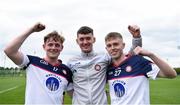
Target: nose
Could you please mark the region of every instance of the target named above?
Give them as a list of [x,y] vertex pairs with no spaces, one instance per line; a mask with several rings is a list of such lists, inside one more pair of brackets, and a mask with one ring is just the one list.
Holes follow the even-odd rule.
[[86,40],[83,40],[83,43],[86,44],[88,43],[88,40],[84,39]]
[[115,49],[115,48],[112,44],[111,49]]
[[55,49],[56,49],[56,46],[54,45],[50,48]]

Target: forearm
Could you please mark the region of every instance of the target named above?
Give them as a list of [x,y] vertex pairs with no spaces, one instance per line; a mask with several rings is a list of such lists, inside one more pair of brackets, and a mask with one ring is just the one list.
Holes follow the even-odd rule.
[[7,56],[16,64],[18,64],[18,65],[22,63],[22,56],[20,52],[18,51],[21,46],[27,37],[33,32],[31,28],[29,29],[19,36],[17,37],[13,40],[5,47],[4,51]]
[[22,44],[25,40],[32,32],[32,30],[30,29],[26,31],[22,34],[11,41],[7,46],[6,48],[5,46],[5,50],[4,50],[6,54],[10,54],[14,53],[18,51]]
[[150,54],[149,56],[153,61],[160,69],[160,72],[158,73],[158,77],[161,77],[172,78],[176,77],[177,74],[175,70],[167,63],[163,60],[159,58],[159,57],[154,54]]

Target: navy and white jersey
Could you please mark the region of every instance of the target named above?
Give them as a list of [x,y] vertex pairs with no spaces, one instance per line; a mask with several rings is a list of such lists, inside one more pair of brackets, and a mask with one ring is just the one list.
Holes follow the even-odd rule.
[[68,64],[73,73],[73,87],[74,89],[72,105],[106,105],[107,103],[107,98],[105,90],[106,80],[106,76],[107,68],[111,61],[111,59],[109,55],[105,54],[96,53],[92,51],[91,53],[81,53],[81,54],[76,56],[69,61]]
[[118,66],[116,66],[110,65],[108,68],[107,77],[109,85],[110,95],[111,101],[111,105],[148,105],[150,104],[149,93],[149,78],[155,79],[159,71],[159,68],[154,64],[148,60],[139,55],[133,55],[135,56],[130,56],[125,60]]
[[72,83],[72,73],[71,71],[66,65],[62,64],[55,66],[52,65],[45,61],[45,60],[35,56],[25,55],[24,54],[24,59],[22,64],[20,65],[26,67],[26,84],[25,103],[26,105],[31,104],[47,104],[62,105],[63,101],[63,93],[66,89],[69,83]]

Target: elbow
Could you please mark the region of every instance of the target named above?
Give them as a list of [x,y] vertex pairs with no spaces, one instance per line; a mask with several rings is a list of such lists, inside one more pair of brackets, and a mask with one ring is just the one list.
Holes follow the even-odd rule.
[[174,72],[169,75],[168,78],[172,79],[177,77],[177,74],[175,70],[173,70]]
[[9,53],[7,48],[5,48],[4,51],[4,52],[7,56]]
[[176,70],[174,74],[172,77],[172,78],[176,78],[177,76]]
[[4,52],[8,57],[16,53],[17,52],[13,52],[13,50],[7,47],[4,49]]
[[4,49],[5,56],[6,55],[9,57],[14,54],[12,53],[7,49]]

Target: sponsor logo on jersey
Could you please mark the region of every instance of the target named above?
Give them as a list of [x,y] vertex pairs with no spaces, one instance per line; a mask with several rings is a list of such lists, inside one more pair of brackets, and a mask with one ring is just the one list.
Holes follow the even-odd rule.
[[57,75],[53,74],[49,74],[47,75],[46,76],[45,84],[46,86],[48,91],[51,92],[55,92],[59,91],[61,82],[60,76],[59,78]]
[[131,66],[127,66],[126,68],[126,72],[131,72],[132,71],[132,67]]
[[112,83],[112,84],[114,91],[115,95],[120,98],[124,96],[126,94],[126,90],[125,85],[126,83],[122,81],[118,80],[117,80]]
[[94,68],[97,72],[98,71],[101,70],[101,66],[98,64],[96,64]]
[[40,60],[40,63],[47,65],[49,64],[45,61],[43,60],[42,60]]
[[113,73],[113,71],[109,72],[108,71],[108,75],[112,75]]

